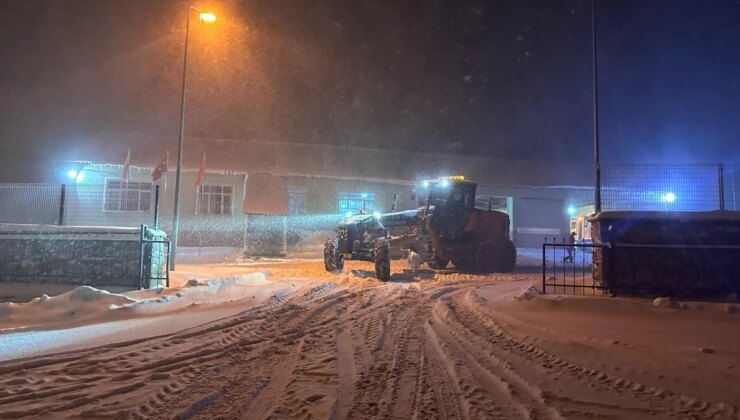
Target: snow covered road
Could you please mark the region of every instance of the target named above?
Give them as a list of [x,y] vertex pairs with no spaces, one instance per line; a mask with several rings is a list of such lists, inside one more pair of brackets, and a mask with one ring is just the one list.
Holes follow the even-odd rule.
[[[305,280],[216,321],[162,335],[50,355],[0,362],[0,417],[205,418],[401,418],[405,419],[452,418],[738,418],[737,362],[740,358],[740,343],[732,336],[738,325],[737,313],[707,306],[680,311],[654,307],[650,302],[606,298],[564,299],[522,294],[537,277],[536,270],[522,269],[515,274],[484,276],[423,272],[415,279],[399,270],[388,284],[370,279],[367,264],[349,262],[342,275],[322,274],[320,260],[276,267],[273,275],[282,279],[304,275]],[[672,324],[676,320],[686,325],[678,339],[676,329],[667,328],[660,339],[651,339],[650,329]],[[608,330],[616,311],[631,311],[630,321]],[[704,322],[713,322],[714,333],[701,332]],[[699,344],[712,345],[712,353],[697,352]]]

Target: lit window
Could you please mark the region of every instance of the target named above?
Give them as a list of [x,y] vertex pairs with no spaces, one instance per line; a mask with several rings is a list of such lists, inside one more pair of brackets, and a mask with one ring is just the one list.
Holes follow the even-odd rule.
[[148,182],[143,182],[125,181],[118,179],[107,179],[105,193],[105,211],[112,212],[138,212],[149,211],[151,207],[152,191],[152,184]]
[[375,209],[374,204],[374,193],[348,192],[340,192],[338,196],[338,212],[344,214],[347,212],[351,212],[354,214],[359,214],[363,212],[368,213],[373,213]]
[[198,187],[196,213],[203,215],[231,215],[233,208],[233,186],[229,185],[214,185],[204,184]]

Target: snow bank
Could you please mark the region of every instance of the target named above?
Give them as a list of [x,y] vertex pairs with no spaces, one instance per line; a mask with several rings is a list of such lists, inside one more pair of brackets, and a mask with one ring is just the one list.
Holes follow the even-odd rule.
[[32,326],[53,323],[65,324],[71,321],[78,322],[91,321],[105,318],[105,314],[138,302],[137,300],[125,295],[113,293],[87,286],[82,286],[54,297],[50,297],[44,294],[26,303],[0,303],[0,331],[26,328]]
[[[124,295],[111,293],[104,290],[100,290],[90,286],[82,286],[75,289],[67,294],[69,301],[78,301],[82,302],[103,301],[117,305],[122,305],[135,302],[136,301]],[[39,301],[46,302],[52,299],[46,295],[42,295]]]
[[675,309],[679,309],[682,307],[680,303],[674,300],[670,297],[657,297],[652,302],[654,306]]
[[541,296],[541,292],[535,287],[531,286],[527,288],[522,290],[523,291],[515,296],[514,295],[514,299],[521,301],[525,301],[533,299],[533,298]]
[[155,336],[193,327],[239,313],[253,306],[274,301],[275,297],[293,295],[297,289],[311,283],[310,279],[273,276],[271,272],[250,267],[204,266],[192,268],[188,275],[191,282],[183,281],[176,287],[133,291],[117,294],[89,287],[83,287],[52,297],[44,295],[22,304],[0,304],[0,361],[43,354],[51,354]]
[[68,226],[33,224],[16,224],[0,223],[0,232],[9,232],[22,234],[30,232],[36,233],[57,234],[86,234],[90,233],[103,234],[113,234],[140,235],[140,227],[121,227],[99,226]]
[[117,294],[87,286],[82,286],[52,298],[44,294],[26,303],[0,303],[0,332],[5,332],[32,328],[60,328],[95,323],[110,322],[138,316],[148,316],[167,313],[195,305],[216,305],[248,298],[252,299],[267,298],[266,294],[254,290],[268,283],[267,272],[258,271],[241,275],[197,281],[189,285],[167,289],[140,290]]

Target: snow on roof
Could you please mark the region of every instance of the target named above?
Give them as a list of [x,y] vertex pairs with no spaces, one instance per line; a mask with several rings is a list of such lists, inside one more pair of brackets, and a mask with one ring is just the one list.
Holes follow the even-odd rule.
[[0,225],[0,234],[25,234],[29,233],[38,234],[119,234],[140,235],[140,228],[136,227],[121,227],[99,226],[63,226],[53,225],[31,224],[10,224],[4,223]]
[[695,212],[649,211],[604,211],[593,216],[589,219],[593,221],[608,219],[633,219],[656,220],[672,219],[701,220],[740,220],[740,211],[717,211]]
[[[205,152],[207,169],[271,173],[276,175],[321,176],[336,178],[349,178],[391,180],[416,180],[445,175],[460,174],[476,182],[519,185],[589,185],[592,178],[590,165],[574,162],[551,162],[514,159],[501,159],[489,156],[423,152],[414,152],[342,145],[306,143],[270,142],[253,140],[187,137],[185,141],[183,168],[193,170],[199,166]],[[131,147],[131,165],[153,168],[165,155],[166,150],[175,151],[177,138],[104,132],[84,149],[86,155],[79,158],[123,164],[127,149]],[[103,148],[101,144],[117,146]],[[174,160],[174,154],[170,152],[170,159]]]

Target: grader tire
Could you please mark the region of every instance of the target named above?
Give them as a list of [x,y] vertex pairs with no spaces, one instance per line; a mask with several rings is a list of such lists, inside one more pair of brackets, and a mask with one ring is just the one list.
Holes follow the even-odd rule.
[[457,271],[465,273],[474,273],[476,270],[476,255],[474,249],[472,253],[458,256],[452,259],[452,261]]
[[496,271],[497,259],[501,257],[497,254],[497,250],[491,243],[484,243],[479,246],[477,251],[475,272],[480,273],[490,273]]
[[342,255],[339,251],[338,246],[338,237],[331,237],[326,240],[324,247],[324,260],[325,270],[328,272],[341,272],[343,269],[344,260]]
[[384,281],[390,280],[390,249],[388,241],[380,240],[376,242],[374,249],[374,260],[376,276],[379,280]]

